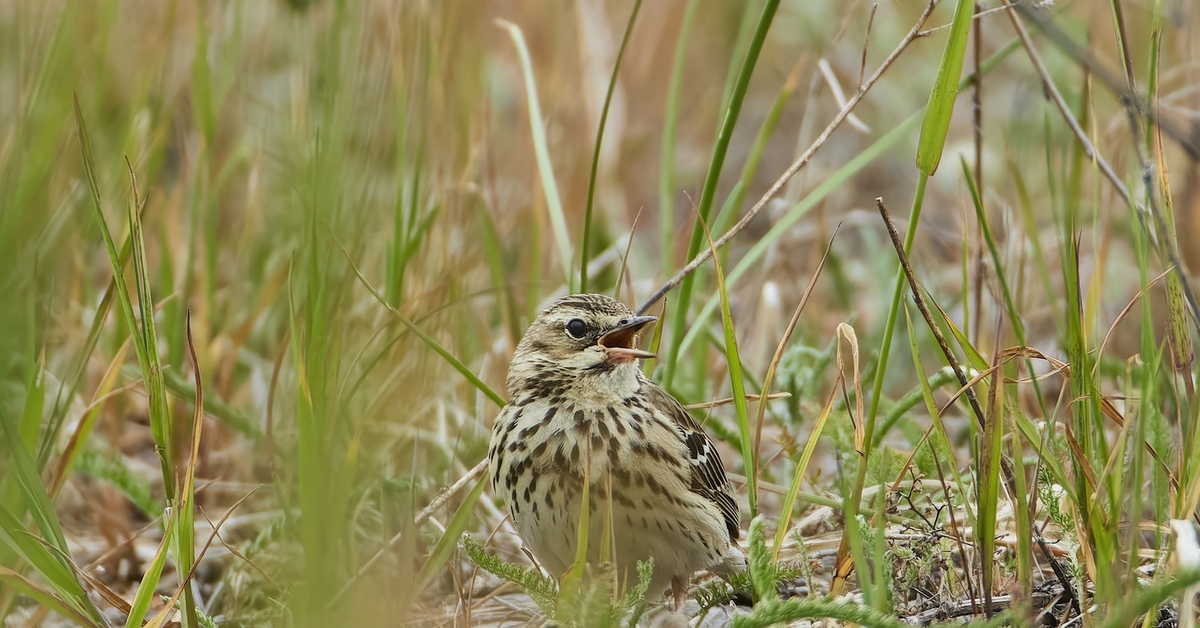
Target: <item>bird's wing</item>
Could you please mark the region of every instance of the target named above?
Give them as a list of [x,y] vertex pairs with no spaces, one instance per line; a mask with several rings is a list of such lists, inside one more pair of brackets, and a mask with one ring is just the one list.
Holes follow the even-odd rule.
[[652,407],[664,409],[678,427],[687,449],[691,469],[690,490],[712,501],[722,514],[732,541],[736,541],[740,535],[740,512],[725,471],[724,465],[714,444],[699,424],[674,397],[657,385],[650,382],[648,386],[643,386],[643,393],[649,397]]

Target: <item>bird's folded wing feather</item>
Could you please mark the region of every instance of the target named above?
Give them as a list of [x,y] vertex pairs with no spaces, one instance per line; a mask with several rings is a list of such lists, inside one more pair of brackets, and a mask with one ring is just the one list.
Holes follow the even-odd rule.
[[676,399],[656,384],[643,388],[653,407],[666,409],[669,416],[674,420],[687,447],[691,471],[690,490],[712,501],[722,514],[732,541],[736,541],[740,535],[740,512],[717,449],[703,429]]

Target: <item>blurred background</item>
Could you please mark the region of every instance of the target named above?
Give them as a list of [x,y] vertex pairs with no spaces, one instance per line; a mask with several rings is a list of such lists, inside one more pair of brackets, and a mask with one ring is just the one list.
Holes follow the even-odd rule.
[[[523,561],[501,502],[461,490],[414,526],[418,512],[481,461],[498,404],[511,351],[541,304],[578,286],[579,265],[589,263],[589,288],[639,305],[684,264],[718,130],[764,6],[763,0],[656,0],[640,5],[617,77],[596,166],[593,216],[584,231],[597,128],[633,1],[572,2],[8,0],[0,4],[0,406],[11,451],[23,447],[44,483],[74,564],[128,602],[159,554],[167,492],[162,442],[187,455],[196,390],[190,346],[202,381],[203,429],[195,460],[195,545],[208,546],[187,587],[201,614],[229,625],[276,625],[335,614],[346,625],[393,625],[405,618],[437,625],[534,620],[531,603],[497,604],[481,574],[442,537],[445,530],[467,530],[507,559]],[[1162,341],[1169,319],[1162,281],[1114,328],[1122,309],[1169,264],[1141,249],[1137,214],[1080,151],[998,2],[984,2],[963,72],[1004,51],[979,86],[979,139],[969,87],[958,98],[940,167],[930,181],[911,258],[929,296],[984,355],[1016,343],[996,272],[999,259],[1030,346],[1066,361],[1069,281],[1063,242],[1075,238],[1084,334],[1110,394],[1130,390],[1122,378],[1130,357]],[[795,463],[837,379],[835,327],[850,322],[861,344],[864,388],[874,376],[898,262],[873,202],[882,196],[902,232],[920,175],[915,165],[920,120],[945,46],[954,3],[943,3],[845,122],[721,254],[742,363],[755,392],[839,222],[830,256],[780,361],[773,388],[792,395],[770,403],[759,462],[761,510],[777,519]],[[1035,9],[1120,83],[1111,87],[1031,24],[1026,24],[1058,91],[1135,200],[1144,204],[1143,161],[1170,192],[1181,260],[1196,270],[1200,176],[1183,143],[1200,144],[1200,14],[1193,2],[1122,3],[1126,35],[1118,39],[1110,3],[1047,3]],[[748,84],[717,185],[709,228],[723,234],[814,140],[914,25],[926,3],[805,0],[780,2]],[[686,404],[704,403],[731,395],[712,262],[702,266],[680,331],[670,293],[654,375]],[[841,539],[840,500],[852,481],[854,420],[840,396],[802,487],[793,523],[806,538]],[[133,319],[152,305],[158,368],[140,367],[119,293],[106,301],[114,271],[104,229],[120,250],[138,213],[145,258],[124,267]],[[1153,82],[1158,113],[1184,131],[1161,141],[1133,132],[1117,91],[1124,85],[1124,45],[1143,98]],[[890,482],[930,422],[919,395],[894,416],[876,471]],[[903,327],[882,380],[885,411],[919,385]],[[697,411],[718,438],[735,485],[746,484],[733,406]],[[58,621],[11,579],[0,580],[0,612],[15,626]],[[970,466],[973,433],[967,413],[953,408],[945,416],[959,466]],[[13,526],[27,520],[14,459],[0,459]],[[927,327],[917,322],[918,362],[932,375],[944,365]],[[986,248],[964,170],[977,180],[995,251]],[[181,578],[173,558],[153,581],[163,599],[176,594]],[[1014,405],[1042,421],[1033,389],[1014,391]],[[14,573],[39,573],[4,545],[0,564]],[[96,195],[92,193],[81,148],[80,119],[87,127]],[[155,410],[146,372],[160,373],[166,404]],[[85,586],[103,616],[120,624],[124,615]],[[528,48],[528,69],[500,19],[516,27]],[[436,343],[480,380],[475,385],[432,347]],[[534,84],[541,117],[531,125],[527,80]],[[550,163],[539,168],[535,137],[543,133]],[[1060,383],[1053,379],[1039,393],[1058,400]],[[933,391],[940,406],[956,391],[953,385]],[[1188,404],[1163,401],[1163,415]]]

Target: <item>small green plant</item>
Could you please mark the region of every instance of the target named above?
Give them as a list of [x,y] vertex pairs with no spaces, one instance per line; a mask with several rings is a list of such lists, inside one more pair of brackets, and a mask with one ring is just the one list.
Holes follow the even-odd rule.
[[469,535],[464,535],[460,546],[474,564],[500,578],[516,585],[532,599],[551,621],[569,626],[636,626],[645,611],[645,598],[653,571],[653,561],[638,561],[638,581],[623,597],[617,598],[610,566],[606,563],[595,567],[597,571],[585,580],[573,596],[563,596],[558,582],[534,568],[513,564],[489,553]]

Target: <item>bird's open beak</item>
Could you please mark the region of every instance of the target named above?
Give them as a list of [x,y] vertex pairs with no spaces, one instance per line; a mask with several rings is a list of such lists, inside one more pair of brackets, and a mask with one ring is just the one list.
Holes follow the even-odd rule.
[[636,346],[640,330],[656,321],[656,317],[650,316],[635,316],[627,319],[620,325],[602,336],[599,340],[599,345],[604,348],[609,357],[621,360],[631,360],[641,358],[652,358],[657,357],[653,353],[639,349]]

